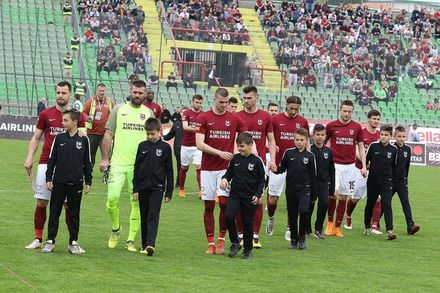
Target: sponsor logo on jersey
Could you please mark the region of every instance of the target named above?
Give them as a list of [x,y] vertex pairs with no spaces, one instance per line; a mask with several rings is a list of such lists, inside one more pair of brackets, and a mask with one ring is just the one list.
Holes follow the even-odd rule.
[[309,162],[309,158],[305,157],[304,156],[303,161],[304,164],[308,164]]
[[249,163],[248,166],[248,170],[251,171],[254,169],[255,164]]
[[162,154],[162,149],[156,149],[156,154],[159,158]]
[[81,149],[82,147],[82,142],[81,141],[77,141],[76,143],[76,147],[77,149]]

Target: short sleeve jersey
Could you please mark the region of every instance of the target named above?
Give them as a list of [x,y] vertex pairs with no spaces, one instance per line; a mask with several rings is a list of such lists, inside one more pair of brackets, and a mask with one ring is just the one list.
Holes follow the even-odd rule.
[[[60,133],[64,133],[65,131],[62,125],[62,112],[57,109],[55,105],[41,112],[39,116],[37,121],[36,128],[43,130],[44,142],[42,150],[39,161],[39,164],[47,164],[50,154],[51,147],[53,143],[54,137]],[[86,115],[83,113],[80,121],[78,127],[85,127]]]
[[246,125],[248,132],[252,134],[254,140],[256,145],[256,149],[259,157],[263,159],[265,164],[266,152],[266,145],[267,133],[273,132],[273,128],[271,119],[270,114],[260,109],[259,109],[254,113],[249,113],[244,110],[241,111],[236,114],[241,118]]
[[293,118],[289,118],[285,113],[281,113],[272,117],[272,121],[273,129],[276,145],[279,149],[276,155],[276,165],[279,165],[282,159],[283,154],[287,149],[295,147],[294,140],[294,134],[296,130],[300,128],[304,128],[309,132],[309,126],[308,122],[305,118],[300,115],[297,115]]
[[161,119],[162,113],[162,108],[158,104],[153,102],[149,103],[145,101],[144,102],[143,104],[149,108],[150,109],[151,109],[154,114],[155,117],[159,119]]
[[[223,151],[232,153],[234,149],[236,134],[247,131],[247,129],[243,121],[236,115],[229,112],[219,115],[210,110],[201,114],[198,120],[200,124],[200,128],[198,132],[205,135],[204,142],[214,148]],[[218,171],[227,169],[229,162],[220,158],[220,157],[203,152],[202,159],[201,170],[210,171]]]
[[145,140],[146,136],[144,128],[145,121],[149,118],[154,117],[153,112],[147,107],[143,105],[139,107],[134,107],[129,103],[125,104],[120,104],[114,107],[110,114],[109,118],[106,125],[106,129],[111,130],[114,134],[113,151],[111,160],[111,164],[114,165],[124,167],[133,167],[135,160],[137,150],[139,143]]
[[[202,111],[196,112],[191,109],[189,109],[182,112],[182,121],[184,121],[188,122],[188,126],[193,127],[200,127],[200,123],[198,121],[198,117],[203,113]],[[187,131],[183,130],[182,146],[192,147],[196,146],[195,137],[195,132]]]
[[[363,128],[362,131],[363,137],[363,141],[365,148],[366,152],[367,151],[370,144],[374,142],[379,141],[380,137],[380,131],[376,130],[373,134],[368,131],[367,128]],[[362,169],[362,163],[360,160],[356,159],[356,166],[358,169]]]
[[346,165],[355,163],[356,159],[356,151],[357,143],[363,141],[363,137],[361,125],[357,122],[351,121],[347,124],[343,124],[338,119],[327,124],[326,129],[327,137],[330,142],[330,148],[332,149],[334,157],[335,164],[342,164]]

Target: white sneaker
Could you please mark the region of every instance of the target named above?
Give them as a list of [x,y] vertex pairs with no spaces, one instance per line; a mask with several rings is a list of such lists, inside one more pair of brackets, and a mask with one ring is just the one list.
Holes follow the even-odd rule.
[[372,228],[371,231],[372,234],[379,235],[383,235],[383,231],[382,233],[378,228]]
[[285,240],[290,242],[291,240],[291,233],[289,228],[288,227],[285,233]]
[[43,246],[42,251],[44,253],[50,253],[54,251],[55,245],[52,240],[47,240]]
[[80,255],[85,253],[85,250],[79,246],[77,242],[76,241],[72,241],[72,244],[68,246],[68,252],[71,254],[76,255]]
[[35,239],[28,245],[24,247],[27,249],[37,249],[42,247],[42,243],[37,239]]
[[274,235],[273,234],[274,226],[274,217],[269,217],[267,222],[266,229],[266,234],[270,236]]

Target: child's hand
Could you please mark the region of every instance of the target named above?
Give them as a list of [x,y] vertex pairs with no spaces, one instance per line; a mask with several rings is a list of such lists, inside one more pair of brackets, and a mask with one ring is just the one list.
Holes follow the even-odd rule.
[[91,186],[89,185],[85,185],[83,190],[84,194],[88,194],[90,190]]
[[228,184],[229,184],[227,179],[222,179],[220,183],[220,187],[222,190],[226,190],[228,186]]
[[165,203],[169,203],[171,200],[171,198],[166,196],[165,197]]
[[48,190],[51,191],[52,191],[53,187],[53,183],[51,182],[47,182],[46,185]]
[[257,196],[253,196],[252,199],[251,203],[255,205],[257,205],[259,201],[259,198]]
[[134,193],[133,194],[133,199],[137,201],[138,199],[138,193],[136,192]]

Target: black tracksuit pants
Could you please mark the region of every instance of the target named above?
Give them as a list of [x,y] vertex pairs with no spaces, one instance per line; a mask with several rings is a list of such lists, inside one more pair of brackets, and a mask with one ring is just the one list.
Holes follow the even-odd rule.
[[252,249],[253,245],[253,221],[256,209],[256,205],[252,204],[250,198],[239,198],[231,194],[229,198],[225,213],[225,218],[226,218],[230,241],[232,243],[239,243],[236,224],[235,220],[238,212],[241,211],[243,227],[243,231],[244,251],[249,253]]
[[408,184],[407,180],[401,180],[403,181],[393,182],[392,196],[396,193],[398,194],[402,207],[404,213],[407,226],[408,227],[413,226],[414,224],[412,217],[411,207],[409,202],[408,191]]
[[[288,216],[290,220],[290,224],[289,225],[291,233],[291,241],[304,241],[306,232],[308,227],[309,217],[310,195],[311,191],[309,187],[302,186],[298,186],[286,190],[286,196]],[[298,227],[298,216],[299,218],[299,230]]]
[[391,206],[392,198],[392,180],[383,182],[367,182],[367,201],[364,212],[364,224],[366,228],[371,228],[371,220],[374,206],[377,199],[380,194],[381,197],[382,213],[383,211],[387,231],[393,230],[393,223],[392,204]]
[[[318,204],[315,225],[315,231],[318,231],[322,233],[323,229],[323,224],[325,220],[326,215],[328,206],[329,186],[329,182],[318,182],[318,193],[317,198]],[[311,224],[311,220],[314,209],[316,199],[310,202],[308,218],[308,232],[311,233],[312,231]]]
[[138,197],[140,211],[141,229],[142,249],[144,249],[148,246],[152,246],[155,247],[155,243],[157,235],[159,220],[160,211],[163,197],[163,190],[140,190]]
[[79,232],[80,220],[80,208],[82,196],[83,186],[82,184],[58,184],[54,182],[53,189],[51,193],[50,206],[50,211],[48,227],[48,235],[47,239],[52,240],[55,244],[55,239],[57,236],[59,225],[59,218],[66,198],[67,196],[67,204],[69,211],[69,228],[70,234],[69,245],[73,241],[77,241]]

